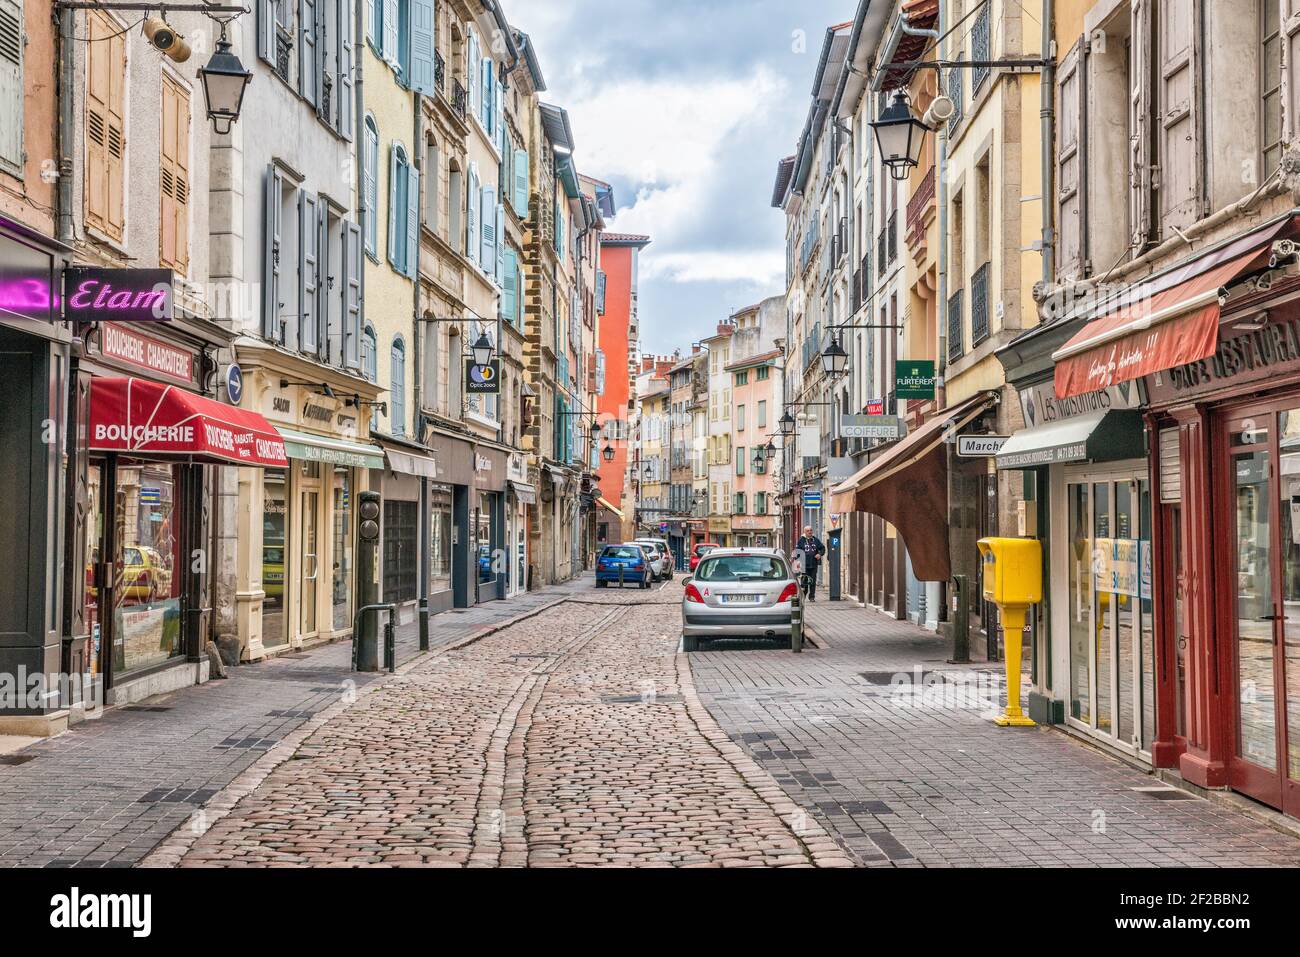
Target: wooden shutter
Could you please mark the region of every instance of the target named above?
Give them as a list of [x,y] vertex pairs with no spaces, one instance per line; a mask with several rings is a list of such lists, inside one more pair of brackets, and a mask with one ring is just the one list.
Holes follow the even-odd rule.
[[355,97],[352,73],[355,52],[354,41],[354,25],[350,0],[337,0],[338,45],[336,94],[339,100],[339,130],[349,141],[353,138],[355,130]]
[[479,91],[481,74],[478,39],[473,27],[467,27],[467,38],[464,46],[465,56],[465,73],[467,88],[467,95],[468,111],[476,114],[479,108]]
[[362,247],[363,243],[360,225],[345,220],[343,235],[343,279],[344,299],[343,322],[343,360],[346,368],[355,369],[359,368],[359,351],[361,336],[361,287],[363,264]]
[[435,91],[434,70],[434,35],[435,29],[433,0],[410,0],[409,14],[410,60],[409,82],[412,89],[431,96]]
[[319,71],[318,56],[316,13],[317,0],[298,0],[298,28],[299,39],[298,88],[301,95],[314,106],[317,102],[318,75]]
[[606,285],[607,279],[604,270],[598,270],[596,276],[596,310],[599,315],[603,315],[605,311],[605,305]]
[[280,259],[282,222],[281,205],[283,183],[281,174],[272,164],[267,171],[264,187],[264,229],[263,336],[274,342],[281,342],[279,286],[281,271]]
[[1169,427],[1160,429],[1158,436],[1159,482],[1160,502],[1176,504],[1181,501],[1181,463],[1179,451],[1179,431],[1177,427]]
[[365,124],[365,148],[363,156],[363,185],[366,204],[366,247],[372,256],[377,257],[378,192],[377,181],[378,147],[378,133],[368,119]]
[[276,13],[275,6],[275,0],[256,0],[257,53],[259,57],[274,66],[275,60]]
[[321,256],[319,241],[319,209],[317,197],[300,188],[299,193],[298,277],[299,287],[298,339],[300,351],[314,356],[319,350],[318,328],[319,312],[319,272]]
[[91,42],[85,44],[88,48],[86,123],[87,157],[85,181],[87,223],[116,241],[122,239],[124,230],[124,186],[123,181],[125,148],[124,99],[126,59],[125,35],[112,19],[102,12],[91,10],[87,15]]
[[495,100],[493,63],[489,57],[483,57],[480,64],[481,76],[481,98],[479,106],[479,119],[485,131],[492,135],[492,111]]
[[399,233],[399,218],[400,214],[398,198],[399,160],[398,150],[395,144],[390,146],[390,165],[388,181],[388,226],[386,255],[389,262],[401,271],[401,248],[398,241]]
[[24,93],[23,88],[23,8],[21,0],[0,0],[0,162],[17,171],[21,169],[23,162]]
[[514,151],[513,174],[514,183],[513,190],[513,204],[518,215],[522,218],[528,217],[529,169],[529,155],[526,149],[518,149]]
[[391,351],[390,378],[390,427],[394,435],[405,435],[405,350],[400,338],[394,340]]
[[[493,79],[493,87],[494,97],[492,109],[492,123],[491,130],[498,153],[504,156],[506,144],[505,134],[504,93],[502,86],[494,72]],[[502,180],[502,200],[504,201],[504,192],[508,187],[508,180]],[[490,63],[489,69],[495,69]]]
[[1151,231],[1151,194],[1153,179],[1153,140],[1152,92],[1153,72],[1151,64],[1153,31],[1152,0],[1132,0],[1131,14],[1130,67],[1130,145],[1129,158],[1130,180],[1129,227],[1133,255],[1140,253],[1149,243]]
[[1084,210],[1086,139],[1084,115],[1086,72],[1086,41],[1081,37],[1062,60],[1057,77],[1057,179],[1056,188],[1057,278],[1079,278],[1086,275],[1084,228]]
[[406,165],[406,181],[407,185],[405,233],[404,272],[409,278],[415,278],[417,269],[420,214],[420,173],[411,162]]
[[162,136],[160,166],[160,265],[171,268],[183,276],[188,276],[189,256],[189,224],[190,190],[189,175],[190,91],[168,75],[164,74],[162,96]]
[[1160,212],[1161,238],[1171,234],[1171,227],[1186,227],[1198,219],[1201,212],[1199,198],[1201,153],[1199,147],[1199,68],[1197,60],[1198,4],[1193,0],[1162,0],[1155,9],[1159,24],[1157,47],[1160,68],[1157,77],[1159,97],[1157,191]]

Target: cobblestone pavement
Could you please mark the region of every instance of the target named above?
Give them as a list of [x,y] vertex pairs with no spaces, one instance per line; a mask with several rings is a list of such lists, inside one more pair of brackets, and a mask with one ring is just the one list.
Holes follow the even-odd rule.
[[251,769],[211,805],[211,819],[176,832],[146,863],[150,866],[309,865],[555,866],[604,864],[634,866],[846,866],[849,857],[711,722],[696,696],[683,657],[677,654],[679,585],[652,592],[591,591],[478,641],[453,647],[373,686],[351,703],[340,706],[291,751]]
[[[0,866],[129,866],[138,862],[169,834],[266,753],[346,695],[367,686],[376,676],[350,674],[351,643],[339,642],[232,669],[230,678],[155,697],[131,706],[106,710],[101,717],[80,723],[66,733],[0,757]],[[584,581],[432,617],[429,642],[434,649],[589,588]],[[398,660],[418,657],[418,633],[411,625],[398,635]]]
[[[689,656],[699,696],[717,722],[862,864],[870,866],[1243,866],[1300,864],[1300,841],[1238,811],[1165,787],[1158,780],[1059,731],[1045,728],[996,728],[988,718],[988,665],[949,666],[945,641],[917,627],[844,603],[810,605],[809,621],[822,647],[796,655],[774,650],[709,650]],[[895,681],[917,682],[937,670],[968,683],[944,679],[944,693],[924,700],[893,687]]]

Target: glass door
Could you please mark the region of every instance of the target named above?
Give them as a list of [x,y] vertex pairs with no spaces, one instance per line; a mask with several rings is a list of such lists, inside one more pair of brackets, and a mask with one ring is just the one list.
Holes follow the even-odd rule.
[[318,507],[319,491],[315,489],[304,489],[301,494],[302,529],[300,543],[301,553],[299,566],[301,570],[301,638],[306,639],[313,637],[318,630],[318,598],[319,562]]

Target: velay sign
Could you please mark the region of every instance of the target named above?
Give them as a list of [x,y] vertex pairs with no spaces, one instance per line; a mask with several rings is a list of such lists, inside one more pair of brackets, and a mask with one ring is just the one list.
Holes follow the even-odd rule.
[[78,322],[97,322],[106,320],[139,322],[170,321],[173,317],[173,272],[169,269],[121,269],[75,266],[64,270],[64,320]]
[[171,455],[218,464],[275,467],[288,467],[284,439],[260,414],[218,402],[173,385],[126,377],[97,377],[92,380],[89,422],[89,448],[98,451]]
[[933,399],[935,395],[935,364],[933,360],[900,360],[895,363],[896,396],[901,399]]

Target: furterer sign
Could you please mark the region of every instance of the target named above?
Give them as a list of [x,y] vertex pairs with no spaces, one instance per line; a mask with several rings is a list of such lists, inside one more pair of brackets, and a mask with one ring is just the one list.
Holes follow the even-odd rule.
[[145,322],[150,321],[170,321],[173,317],[173,274],[171,269],[120,269],[89,267],[68,267],[64,273],[64,320],[76,322],[94,322],[107,320]]

